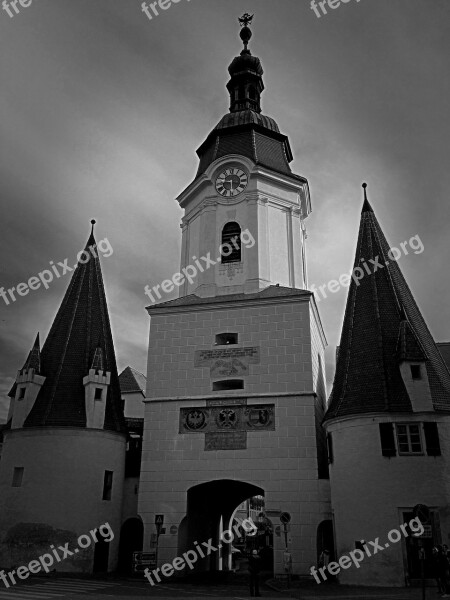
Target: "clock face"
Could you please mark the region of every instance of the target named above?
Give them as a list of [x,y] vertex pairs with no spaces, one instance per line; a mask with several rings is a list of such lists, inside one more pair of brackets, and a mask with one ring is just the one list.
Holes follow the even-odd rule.
[[224,197],[234,197],[240,194],[247,187],[248,181],[248,176],[242,169],[236,168],[228,168],[219,175],[216,180],[216,189],[218,193]]

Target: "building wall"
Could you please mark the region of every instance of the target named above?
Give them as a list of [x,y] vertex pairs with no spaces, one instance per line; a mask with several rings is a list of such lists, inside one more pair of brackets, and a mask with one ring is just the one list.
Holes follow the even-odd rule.
[[138,391],[136,392],[127,392],[121,394],[123,402],[125,402],[124,407],[124,415],[128,418],[144,418],[144,402],[143,404],[144,397],[143,393]]
[[[315,398],[312,367],[309,297],[301,300],[244,306],[194,310],[177,314],[153,315],[151,319],[143,456],[139,498],[139,512],[145,524],[145,548],[149,547],[151,533],[155,533],[154,514],[165,514],[164,528],[169,532],[172,525],[179,527],[186,514],[186,491],[200,483],[223,480],[233,480],[252,484],[264,490],[267,510],[282,510],[292,513],[290,544],[293,557],[294,572],[305,574],[316,560],[316,534],[319,523],[330,515],[329,494],[326,483],[318,480],[315,416]],[[241,397],[247,399],[248,404],[275,403],[276,431],[247,432],[247,450],[204,451],[204,434],[179,434],[180,408],[203,407],[208,399],[235,399]],[[261,363],[250,365],[249,375],[245,377],[245,390],[216,393],[212,392],[209,368],[194,368],[194,350],[212,348],[216,333],[239,332],[239,346],[260,346]],[[178,536],[167,533],[160,538],[159,557],[160,563],[172,560],[177,554]],[[275,565],[277,573],[283,572],[282,561],[284,538],[275,536]]]
[[[442,543],[450,543],[450,417],[439,416],[434,413],[408,415],[375,415],[371,417],[349,418],[328,424],[328,431],[332,432],[334,455],[334,461],[330,468],[332,504],[335,521],[338,558],[355,549],[355,540],[373,541],[378,537],[383,545],[388,541],[388,533],[403,523],[403,513],[421,503],[439,512]],[[390,458],[382,456],[379,429],[379,422],[421,422],[435,419],[438,423],[442,456],[397,456]],[[351,584],[405,586],[406,564],[406,544],[403,540],[364,560],[359,569],[353,566],[339,574],[340,583]]]
[[[116,566],[121,520],[126,440],[125,436],[100,430],[70,429],[53,427],[10,431],[6,433],[0,469],[0,563],[3,567],[24,565],[49,551],[49,545],[63,545],[68,542],[70,548],[77,546],[77,537],[108,522],[114,534],[109,551],[109,570],[113,570]],[[93,543],[89,548],[53,566],[56,570],[70,572],[92,572],[94,547]],[[104,476],[104,470],[113,471],[112,501],[102,500]],[[21,487],[12,487],[13,467],[24,467],[24,475]]]
[[[304,288],[306,279],[302,257],[305,241],[303,221],[309,214],[309,194],[307,184],[289,176],[269,171],[253,163],[250,159],[239,156],[231,155],[219,159],[209,166],[205,174],[185,190],[178,199],[185,212],[183,219],[181,269],[194,265],[196,260],[209,254],[217,264],[197,273],[190,283],[187,279],[180,288],[180,297],[195,293],[203,297],[214,296],[218,294],[249,293],[277,283],[289,287]],[[222,230],[225,223],[235,221],[254,238],[254,245],[242,244],[242,263],[221,265],[220,250]],[[215,188],[216,178],[225,168],[243,168],[249,175],[248,187],[236,198],[221,198]]]

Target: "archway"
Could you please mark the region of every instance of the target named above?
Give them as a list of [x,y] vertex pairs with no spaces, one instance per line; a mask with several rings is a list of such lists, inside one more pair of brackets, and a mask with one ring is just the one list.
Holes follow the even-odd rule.
[[331,520],[323,520],[319,525],[317,529],[317,564],[319,564],[319,559],[321,554],[323,550],[328,550],[330,554],[329,555],[329,560],[333,561],[335,557],[335,552],[334,535],[333,524]]
[[121,528],[119,548],[118,572],[130,574],[132,572],[133,560],[133,552],[142,551],[143,545],[144,528],[141,519],[137,518],[130,518],[124,522]]
[[[264,496],[264,490],[252,484],[233,480],[218,480],[197,485],[189,489],[187,493],[187,513],[180,527],[178,539],[178,557],[185,552],[196,548],[196,542],[201,548],[203,543],[210,543],[214,550],[205,553],[204,558],[199,554],[198,559],[192,570],[198,572],[227,570],[230,563],[230,555],[232,551],[232,542],[225,539],[220,539],[222,532],[228,531],[232,526],[232,518],[237,506],[246,500],[254,496]],[[233,533],[233,537],[240,536],[239,530],[236,528]]]

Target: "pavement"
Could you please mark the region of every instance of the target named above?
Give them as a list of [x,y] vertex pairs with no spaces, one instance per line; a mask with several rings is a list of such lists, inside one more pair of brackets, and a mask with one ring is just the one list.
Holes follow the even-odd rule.
[[[107,600],[111,598],[118,600],[138,600],[143,597],[153,600],[181,599],[192,600],[203,600],[207,598],[220,598],[224,600],[245,600],[250,597],[245,578],[231,579],[227,581],[211,580],[207,582],[185,582],[172,581],[159,585],[152,586],[145,580],[139,579],[111,577],[105,578],[82,578],[74,576],[58,576],[50,578],[34,577],[8,588],[0,582],[0,600],[79,600],[82,595],[84,600]],[[294,581],[290,590],[283,589],[283,583],[273,580],[267,580],[261,587],[261,596],[268,600],[292,599],[301,600],[328,600],[332,598],[338,600],[422,600],[421,590],[416,588],[368,588],[341,586],[334,584],[320,585]],[[436,588],[426,589],[426,600],[441,598]]]

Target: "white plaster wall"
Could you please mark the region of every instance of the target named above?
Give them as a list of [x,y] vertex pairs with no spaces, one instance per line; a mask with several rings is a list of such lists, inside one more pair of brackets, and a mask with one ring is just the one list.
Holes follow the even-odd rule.
[[[327,425],[333,436],[334,461],[330,468],[332,503],[335,519],[338,557],[355,549],[355,540],[375,540],[378,536],[381,542],[387,542],[387,534],[403,522],[400,517],[400,509],[410,509],[420,503],[439,510],[443,543],[448,543],[450,532],[450,471],[449,467],[450,449],[450,418],[426,413],[420,415],[377,416],[344,420]],[[378,423],[387,421],[408,422],[430,420],[438,420],[442,457],[416,456],[397,456],[390,458],[382,456]],[[359,569],[352,567],[341,572],[339,576],[342,583],[351,584],[404,586],[405,582],[404,560],[406,555],[405,545],[402,541],[365,560]]]
[[126,393],[122,393],[122,398],[125,402],[124,409],[124,414],[126,418],[144,418],[144,397],[142,393],[138,391],[139,392]]
[[[121,520],[126,440],[124,436],[107,431],[63,428],[36,428],[6,432],[0,468],[0,563],[3,567],[26,563],[49,551],[49,544],[71,542],[79,536],[107,522],[111,525],[115,538],[111,543],[109,557],[109,569],[113,570],[116,566]],[[45,535],[42,543],[12,551],[4,545],[5,536],[13,526],[22,523],[46,524],[54,531],[55,542],[49,541]],[[84,553],[80,552],[73,558],[54,565],[57,570],[72,572],[92,572],[93,544]],[[104,470],[114,471],[112,501],[102,501]],[[25,467],[22,487],[11,487],[14,467]]]
[[261,364],[250,366],[250,374],[245,379],[245,393],[311,392],[313,388],[311,361],[311,340],[308,301],[307,297],[300,302],[273,303],[265,305],[261,302],[252,306],[229,307],[212,310],[206,309],[167,315],[155,315],[152,311],[150,331],[147,379],[147,398],[207,395],[213,393],[209,367],[194,368],[194,355],[196,350],[208,350],[213,348],[216,334],[231,332],[239,333],[239,346],[261,346]]
[[[265,287],[271,283],[291,287],[303,287],[305,278],[301,259],[303,239],[301,231],[300,211],[306,218],[308,211],[306,198],[307,186],[286,176],[276,174],[255,165],[250,160],[236,156],[229,156],[216,161],[202,178],[184,192],[178,199],[184,209],[181,269],[195,264],[195,258],[206,257],[209,252],[217,264],[204,272],[199,272],[192,283],[186,282],[179,289],[180,297],[195,293],[203,297],[243,292],[248,293]],[[243,248],[242,268],[233,271],[232,277],[227,276],[218,259],[223,226],[230,221],[237,221],[243,230],[248,229],[256,242],[253,248]],[[245,191],[235,198],[224,199],[215,191],[215,179],[222,170],[229,167],[245,169],[249,174],[249,183]],[[298,211],[296,218],[292,217],[290,210]],[[269,203],[268,207],[262,207],[260,203]]]
[[[290,278],[288,240],[288,228],[287,219],[291,217],[288,211],[269,205],[268,210],[269,236],[269,249],[270,271],[273,283],[283,286],[290,287],[291,282]],[[297,249],[299,257],[301,255],[301,246]]]
[[[201,482],[229,479],[251,483],[265,489],[267,508],[286,510],[292,513],[292,550],[295,573],[306,574],[316,559],[316,534],[318,524],[330,515],[328,482],[318,481],[311,343],[311,329],[309,303],[307,299],[273,304],[200,310],[175,314],[153,315],[151,319],[143,456],[138,509],[145,523],[145,548],[149,546],[150,536],[154,531],[154,513],[162,513],[166,517],[164,525],[168,532],[171,525],[179,525],[186,512],[186,491]],[[248,449],[227,451],[204,451],[204,434],[179,434],[179,414],[182,407],[206,406],[206,398],[225,397],[222,391],[219,397],[212,392],[209,368],[194,368],[194,350],[211,349],[216,333],[239,332],[239,346],[261,346],[261,365],[250,365],[250,373],[245,379],[245,390],[227,393],[227,397],[248,396],[248,404],[276,403],[276,432],[248,432]],[[177,536],[165,535],[160,538],[160,563],[173,559],[177,551]],[[277,545],[276,572],[282,572],[281,538],[274,538]]]

